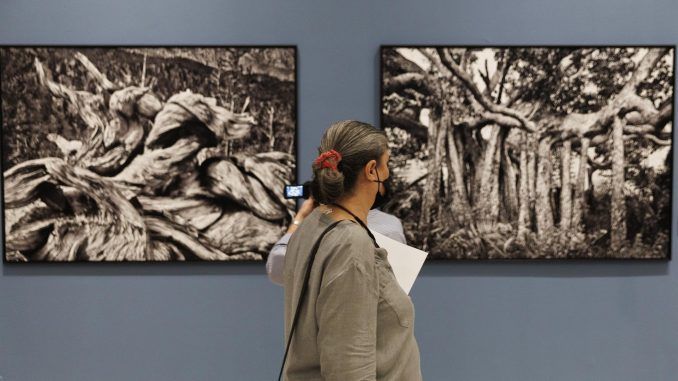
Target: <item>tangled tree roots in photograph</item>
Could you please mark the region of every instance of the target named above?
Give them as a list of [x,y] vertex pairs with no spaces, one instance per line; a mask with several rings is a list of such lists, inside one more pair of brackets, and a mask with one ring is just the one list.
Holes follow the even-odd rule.
[[223,261],[263,259],[288,222],[295,204],[283,197],[283,185],[294,181],[295,87],[294,49],[290,48],[245,48],[127,49],[5,48],[1,49],[2,79],[5,256],[7,261]]

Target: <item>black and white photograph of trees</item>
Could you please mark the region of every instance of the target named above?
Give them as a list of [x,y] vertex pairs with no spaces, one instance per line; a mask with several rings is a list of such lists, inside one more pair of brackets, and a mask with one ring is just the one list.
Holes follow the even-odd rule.
[[431,259],[670,259],[675,46],[484,47],[480,46],[383,46],[381,52],[381,124],[390,138],[394,197],[384,209],[402,219],[409,244],[429,250]]
[[296,47],[55,47],[0,47],[0,92],[2,103],[3,234],[5,262],[230,261],[263,260],[290,220],[295,203],[283,197],[284,185],[295,181],[296,121]]

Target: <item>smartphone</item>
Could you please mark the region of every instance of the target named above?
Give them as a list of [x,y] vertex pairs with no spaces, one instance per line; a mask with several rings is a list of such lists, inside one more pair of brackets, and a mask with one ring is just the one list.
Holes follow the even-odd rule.
[[284,194],[286,199],[295,199],[304,198],[304,189],[303,185],[286,185]]
[[308,183],[301,185],[285,185],[284,195],[286,199],[307,199],[310,194],[310,188]]

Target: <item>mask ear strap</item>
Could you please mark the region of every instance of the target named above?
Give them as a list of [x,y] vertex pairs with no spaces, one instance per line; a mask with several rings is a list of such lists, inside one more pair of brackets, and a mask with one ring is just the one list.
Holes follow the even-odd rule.
[[378,170],[378,168],[377,170],[375,166],[375,171],[377,176],[377,180],[374,182],[380,183],[378,184],[383,184],[384,182],[385,181],[381,181],[379,177]]

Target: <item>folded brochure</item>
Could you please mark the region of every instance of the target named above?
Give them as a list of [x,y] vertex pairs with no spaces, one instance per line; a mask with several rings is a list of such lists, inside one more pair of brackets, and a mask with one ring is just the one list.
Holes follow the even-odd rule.
[[379,246],[387,251],[388,255],[387,257],[396,278],[402,288],[408,295],[423,265],[428,253],[410,246],[401,243],[382,234],[372,231]]

